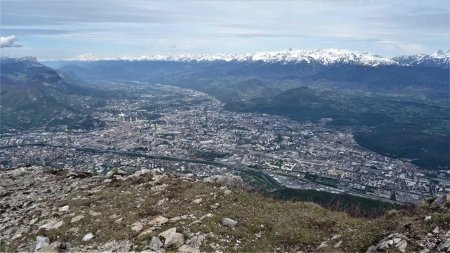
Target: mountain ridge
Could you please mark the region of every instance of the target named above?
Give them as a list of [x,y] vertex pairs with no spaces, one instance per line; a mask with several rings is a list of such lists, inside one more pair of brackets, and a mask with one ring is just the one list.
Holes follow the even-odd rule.
[[90,54],[81,55],[75,58],[55,61],[78,61],[83,62],[106,61],[158,61],[162,62],[166,61],[171,62],[215,62],[219,61],[226,62],[254,62],[267,63],[296,64],[317,64],[327,66],[339,64],[344,64],[368,66],[376,67],[379,66],[390,66],[394,65],[407,66],[411,66],[422,65],[429,66],[448,67],[450,62],[450,50],[447,51],[439,50],[431,54],[403,55],[390,58],[365,52],[360,52],[341,49],[321,49],[309,50],[290,49],[278,51],[265,51],[241,54],[233,53],[207,54],[198,54],[162,55],[163,54],[134,57],[101,58]]
[[1,73],[0,74],[1,82],[0,91],[1,99],[0,113],[2,120],[0,125],[0,129],[24,129],[39,126],[55,126],[63,124],[79,124],[86,116],[77,99],[71,97],[74,95],[85,95],[89,89],[66,82],[63,76],[53,69],[38,62],[36,57],[11,58],[1,57],[0,62]]

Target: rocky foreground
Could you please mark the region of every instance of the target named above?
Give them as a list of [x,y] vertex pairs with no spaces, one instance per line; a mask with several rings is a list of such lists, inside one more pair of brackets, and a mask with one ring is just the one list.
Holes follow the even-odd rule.
[[382,217],[372,219],[352,217],[344,213],[329,211],[313,203],[281,201],[265,197],[248,189],[239,177],[219,176],[199,180],[191,176],[178,176],[144,169],[133,174],[115,170],[105,176],[80,172],[45,169],[41,167],[29,167],[0,172],[0,252],[32,251],[43,252],[84,252],[88,251],[141,252],[157,252],[170,251],[187,252],[236,251],[259,252],[263,251],[346,252],[450,252],[450,196],[446,195],[408,208],[390,211]]

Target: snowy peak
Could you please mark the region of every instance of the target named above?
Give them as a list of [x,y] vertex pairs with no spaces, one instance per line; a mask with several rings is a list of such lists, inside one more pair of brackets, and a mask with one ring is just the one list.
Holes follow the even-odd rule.
[[324,65],[341,64],[370,65],[368,66],[388,65],[396,63],[390,59],[366,53],[359,53],[346,50],[327,49],[325,50],[292,50],[273,52],[266,52],[256,53],[251,56],[252,61],[274,62],[293,63],[315,63]]
[[435,58],[448,58],[446,59],[450,58],[450,50],[447,50],[446,52],[443,50],[438,50],[431,55],[431,56]]
[[401,56],[393,58],[393,60],[397,61],[399,64],[413,66],[417,66],[419,65],[433,67],[439,66],[437,67],[449,67],[450,61],[450,50],[446,51],[442,50],[439,50],[430,55],[422,54]]
[[293,64],[302,63],[328,65],[335,64],[349,64],[373,66],[384,65],[391,65],[397,63],[391,59],[366,53],[359,53],[346,50],[331,49],[319,50],[294,50],[290,49],[288,50],[269,52],[258,52],[250,54],[218,54],[212,55],[208,54],[198,55],[190,55],[168,56],[161,55],[151,56],[144,56],[137,58],[120,58],[123,60],[136,60],[140,61],[144,60],[151,61],[192,61],[201,62],[224,61],[229,62],[233,61],[242,62],[255,62],[272,63]]
[[143,56],[135,58],[133,57],[109,58],[98,58],[91,54],[82,55],[72,60],[79,61],[119,60],[132,61],[162,61],[185,62],[215,62],[219,61],[230,62],[253,62],[287,64],[314,64],[328,66],[330,65],[343,64],[369,66],[388,66],[392,65],[413,66],[420,65],[438,67],[448,67],[450,60],[450,50],[446,51],[440,50],[430,55],[421,54],[419,55],[411,55],[388,58],[368,53],[363,53],[346,50],[338,49],[306,50],[289,49],[280,51],[270,51],[242,54],[223,53],[221,54],[200,54],[196,55],[186,54],[175,56],[163,55]]

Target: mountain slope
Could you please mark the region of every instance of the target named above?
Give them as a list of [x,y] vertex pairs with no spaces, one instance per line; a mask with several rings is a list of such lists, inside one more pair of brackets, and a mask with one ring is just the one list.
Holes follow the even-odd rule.
[[1,58],[0,62],[1,76],[0,98],[1,104],[1,129],[24,129],[32,127],[67,125],[76,126],[78,121],[82,120],[86,116],[82,111],[79,105],[71,95],[81,93],[85,90],[80,87],[66,83],[62,77],[56,71],[41,64],[34,58],[22,58],[18,59],[6,58]]
[[[36,250],[56,252],[83,252],[102,251],[125,252],[158,251],[162,250],[188,252],[280,252],[365,252],[369,247],[374,252],[418,252],[422,250],[429,252],[446,252],[450,245],[448,200],[443,196],[433,204],[423,203],[413,207],[387,211],[384,215],[374,218],[361,217],[330,210],[310,202],[288,201],[268,197],[243,187],[240,178],[229,176],[218,176],[202,179],[187,175],[162,174],[156,171],[142,170],[132,174],[121,171],[111,171],[105,176],[73,171],[52,170],[39,167],[0,171],[0,187],[0,202],[1,213],[0,226],[0,251],[11,252],[23,251],[28,252]],[[30,199],[28,195],[34,195],[36,199]],[[388,243],[389,239],[397,243]]]

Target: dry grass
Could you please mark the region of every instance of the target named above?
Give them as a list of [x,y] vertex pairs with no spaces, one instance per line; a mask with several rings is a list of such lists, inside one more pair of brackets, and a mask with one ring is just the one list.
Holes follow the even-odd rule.
[[[293,251],[302,250],[311,251],[316,249],[318,245],[338,234],[342,238],[332,241],[324,251],[360,252],[392,232],[406,233],[412,238],[431,230],[436,224],[445,229],[449,229],[450,214],[420,206],[413,208],[391,212],[384,216],[373,219],[352,217],[346,213],[330,211],[312,203],[302,202],[280,201],[265,197],[257,193],[235,188],[230,195],[224,195],[224,189],[217,185],[200,182],[195,182],[167,177],[154,182],[151,176],[144,176],[137,179],[130,179],[125,181],[115,180],[109,183],[100,191],[83,191],[75,192],[64,201],[50,204],[55,208],[68,204],[71,216],[56,214],[55,218],[64,219],[64,224],[61,228],[49,231],[40,230],[38,234],[50,237],[51,240],[69,242],[73,245],[90,245],[94,250],[98,244],[114,240],[129,240],[137,246],[132,250],[141,250],[148,244],[151,236],[174,226],[180,231],[200,232],[204,234],[212,233],[202,245],[202,250],[209,251],[213,250],[211,243],[221,245],[223,249],[230,251]],[[169,218],[185,215],[192,215],[196,217],[166,223],[152,234],[138,238],[139,232],[131,231],[131,224],[141,220],[148,221],[158,215],[162,215]],[[239,222],[233,230],[220,225],[220,220],[226,216]],[[80,239],[89,232],[95,233],[96,237],[92,242],[84,242]],[[213,213],[213,217],[203,219],[200,223],[190,224],[207,213]],[[75,223],[70,223],[71,217],[82,214],[86,217]],[[422,222],[425,215],[433,214],[433,221],[429,223]],[[339,240],[344,241],[337,250],[332,247]],[[90,216],[89,211],[101,212],[100,216]],[[199,197],[203,201],[199,204],[191,202]],[[34,240],[35,234],[31,234],[24,238]],[[165,190],[155,191],[155,187],[165,187]],[[163,204],[157,205],[158,201],[168,199]],[[150,225],[145,225],[142,231],[149,229]],[[76,227],[78,231],[72,231]],[[122,218],[120,222],[115,221]]]

